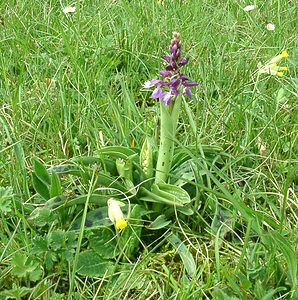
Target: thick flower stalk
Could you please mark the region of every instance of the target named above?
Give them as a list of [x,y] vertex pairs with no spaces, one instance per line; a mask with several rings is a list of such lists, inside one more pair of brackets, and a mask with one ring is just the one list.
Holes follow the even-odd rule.
[[189,59],[181,56],[181,43],[180,34],[175,31],[169,47],[170,55],[164,55],[163,59],[167,62],[167,66],[159,72],[163,79],[155,79],[145,82],[144,88],[156,87],[152,93],[151,98],[156,99],[160,99],[160,115],[161,119],[160,138],[160,143],[155,178],[156,183],[167,181],[168,176],[171,166],[174,150],[174,142],[182,98],[181,95],[185,94],[187,97],[191,98],[192,94],[189,87],[198,86],[197,82],[190,81],[188,77],[181,72],[181,68],[188,63]]
[[265,74],[275,75],[280,77],[284,76],[284,72],[282,71],[287,71],[289,67],[285,66],[279,66],[278,64],[283,58],[287,58],[289,56],[287,51],[283,51],[282,53],[272,58],[267,64],[263,65],[260,62],[258,65],[258,69],[259,67],[258,73],[260,74],[264,73]]

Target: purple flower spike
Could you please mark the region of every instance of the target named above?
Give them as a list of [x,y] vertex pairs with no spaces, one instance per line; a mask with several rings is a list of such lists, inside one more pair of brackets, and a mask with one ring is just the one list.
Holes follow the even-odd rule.
[[160,71],[160,75],[164,78],[161,80],[155,79],[148,81],[144,84],[144,88],[149,88],[155,86],[155,88],[152,93],[151,98],[155,99],[159,99],[167,105],[171,105],[173,102],[176,96],[180,95],[183,93],[185,93],[187,97],[191,98],[192,94],[189,88],[198,85],[198,83],[193,81],[189,81],[189,78],[180,71],[180,68],[187,64],[190,58],[184,57],[181,58],[181,52],[182,46],[180,36],[180,34],[176,32],[173,32],[173,37],[169,46],[170,54],[168,55],[164,55],[163,58],[168,64],[164,69]]

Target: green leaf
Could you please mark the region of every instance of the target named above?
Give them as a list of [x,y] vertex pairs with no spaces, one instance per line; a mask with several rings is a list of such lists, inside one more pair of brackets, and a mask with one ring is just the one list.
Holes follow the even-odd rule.
[[33,164],[34,172],[38,179],[44,183],[44,184],[49,186],[51,184],[51,180],[50,176],[48,172],[44,166],[38,159],[34,158],[33,159]]
[[33,258],[31,258],[21,253],[17,252],[14,256],[12,260],[12,266],[13,266],[12,270],[12,274],[13,274],[21,278],[23,278],[29,275],[29,278],[33,281],[35,281],[41,278],[42,273],[39,262]]
[[298,266],[297,255],[291,245],[279,232],[275,231],[268,235],[262,236],[263,240],[268,243],[273,242],[279,248],[286,260],[288,265],[288,271],[292,288],[292,290],[296,290],[297,288],[297,270]]
[[[236,217],[232,212],[219,205],[218,204],[215,215],[212,222],[211,228],[214,234],[218,234],[219,237],[222,238],[229,232],[233,229]],[[220,230],[219,234],[218,230]]]
[[114,232],[111,230],[107,228],[102,228],[94,232],[96,233],[89,238],[90,242],[90,248],[91,248],[99,255],[106,259],[115,258],[119,254],[119,250],[117,246],[117,242],[115,238],[114,237]]
[[191,159],[189,159],[178,166],[178,167],[174,169],[173,174],[174,175],[172,181],[172,182],[174,185],[182,187],[184,185],[188,182],[193,181],[195,181],[196,178],[197,166],[193,160]]
[[178,212],[179,212],[183,214],[188,216],[193,215],[194,211],[188,206],[177,206],[176,208]]
[[145,188],[143,187],[141,188],[143,196],[140,199],[140,200],[159,203],[164,204],[180,206],[182,206],[191,202],[190,196],[189,195],[185,190],[180,187],[173,185],[165,183],[161,183],[156,184],[152,184],[151,191],[149,191]]
[[65,241],[66,235],[65,231],[61,230],[55,230],[57,231],[53,231],[48,234],[48,242],[51,247],[52,250],[53,248],[53,251],[56,251],[60,249],[64,246],[65,246]]
[[[99,156],[104,155],[109,155],[110,157],[117,158],[127,159],[128,157],[136,154],[136,152],[130,148],[121,146],[106,146],[108,147],[104,147],[96,151],[96,152]],[[134,158],[136,162],[138,161],[138,157],[136,156],[134,156]]]
[[51,213],[51,209],[47,207],[38,207],[33,211],[29,217],[29,221],[33,223],[35,226],[42,227],[46,225],[54,222],[57,221],[55,214]]
[[0,212],[4,213],[5,215],[10,212],[11,212],[14,198],[14,195],[12,187],[0,187]]
[[8,290],[1,291],[0,294],[0,299],[17,299],[17,300],[21,299],[27,295],[32,291],[32,288],[24,287],[18,287],[17,284],[13,283],[12,285],[12,289]]
[[19,277],[25,277],[27,273],[26,260],[27,262],[27,256],[24,255],[18,252],[17,251],[13,257],[12,262],[13,269],[12,267],[12,274],[13,274]]
[[110,275],[113,273],[114,267],[113,263],[103,258],[94,251],[92,250],[86,250],[88,251],[81,252],[78,257],[77,271],[80,275],[94,277],[101,277]]
[[165,227],[171,223],[171,220],[167,220],[165,215],[160,215],[152,222],[151,222],[149,226],[146,227],[149,229],[154,230],[158,230]]
[[[108,217],[108,208],[106,205],[105,207],[101,207],[92,211],[89,211],[86,216],[85,225],[85,229],[91,229],[105,227],[111,226],[113,224]],[[82,218],[83,217],[78,217],[80,218],[76,219],[72,226],[73,231],[74,230],[79,230],[81,226]]]
[[36,175],[33,171],[32,176],[33,186],[37,193],[45,199],[47,200],[50,199],[50,192],[48,186],[36,176]]
[[181,258],[187,273],[188,273],[188,275],[192,277],[195,276],[196,272],[196,264],[192,255],[190,252],[180,239],[175,234],[171,233],[168,237],[167,235],[167,239],[172,245],[176,250],[178,254],[179,254]]
[[60,180],[56,172],[52,171],[51,178],[51,184],[50,197],[52,198],[56,196],[62,195],[62,190]]

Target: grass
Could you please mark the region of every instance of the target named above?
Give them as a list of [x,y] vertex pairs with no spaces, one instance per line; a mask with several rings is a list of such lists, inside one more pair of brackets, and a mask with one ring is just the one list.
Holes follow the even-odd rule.
[[[61,3],[53,1],[12,1],[0,3],[0,104],[0,238],[0,299],[39,299],[297,299],[297,236],[298,214],[297,196],[298,170],[297,33],[297,5],[284,0],[264,1],[252,12],[244,12],[242,8],[249,3],[242,1],[164,1],[163,6],[154,0],[138,1],[134,0],[104,1],[77,1],[75,14],[63,15]],[[104,145],[142,147],[145,135],[154,137],[158,121],[158,107],[148,93],[139,91],[147,79],[157,78],[162,56],[167,48],[173,30],[182,34],[184,52],[191,58],[186,68],[192,79],[200,82],[192,101],[184,103],[180,118],[177,144],[189,153],[195,163],[197,192],[193,206],[196,212],[191,216],[177,217],[171,228],[187,247],[196,262],[196,272],[192,279],[185,275],[185,264],[165,238],[167,231],[158,238],[149,232],[143,238],[138,254],[124,263],[124,252],[119,254],[115,276],[107,273],[100,276],[84,276],[77,273],[78,254],[85,248],[92,233],[80,231],[79,241],[68,236],[64,242],[55,247],[61,224],[44,227],[31,226],[29,216],[33,209],[41,204],[32,184],[33,158],[38,157],[47,168],[67,162],[73,157],[92,156]],[[290,56],[280,64],[289,65],[289,71],[281,78],[264,74],[257,79],[257,64],[266,62],[287,48]],[[74,178],[62,178],[63,194],[79,192],[90,196],[93,186],[80,184]],[[222,148],[220,155],[211,161],[202,144]],[[43,238],[54,248],[41,252]],[[266,31],[266,25],[269,21],[276,25],[275,31]],[[74,261],[67,261],[74,254]]]

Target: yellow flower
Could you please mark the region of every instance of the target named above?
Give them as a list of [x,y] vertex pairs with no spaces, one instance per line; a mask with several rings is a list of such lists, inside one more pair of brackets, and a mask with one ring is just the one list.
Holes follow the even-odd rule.
[[263,65],[260,62],[258,65],[259,71],[257,72],[261,73],[279,76],[280,77],[284,76],[284,72],[281,71],[287,71],[289,67],[285,66],[279,66],[278,64],[283,58],[287,58],[289,55],[287,51],[285,50],[280,54],[272,58],[267,64]]
[[123,212],[122,212],[120,207],[124,205],[123,203],[112,198],[110,198],[107,203],[108,205],[108,214],[109,218],[114,224],[116,229],[120,229],[121,230],[127,227],[127,222],[124,218]]

